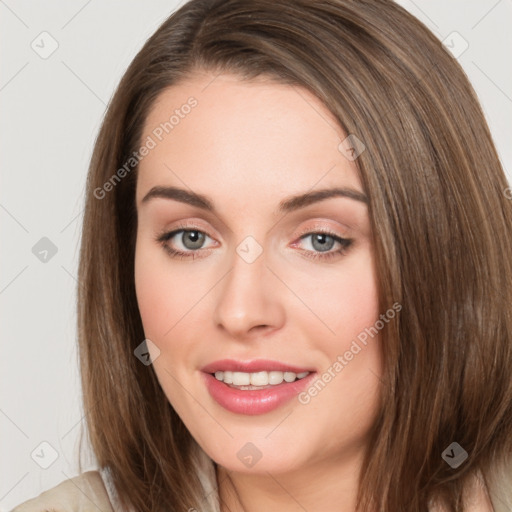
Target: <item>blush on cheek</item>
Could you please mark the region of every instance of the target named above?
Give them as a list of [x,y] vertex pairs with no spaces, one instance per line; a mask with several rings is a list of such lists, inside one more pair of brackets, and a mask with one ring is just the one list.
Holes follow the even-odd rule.
[[310,290],[308,305],[313,312],[318,312],[318,316],[325,325],[322,330],[329,328],[330,333],[338,339],[351,339],[365,329],[375,324],[379,317],[378,303],[375,286],[368,276],[361,274],[342,281],[338,281],[326,287],[322,287],[321,294],[318,290]]
[[145,251],[138,245],[136,249],[135,268],[135,284],[137,301],[146,337],[151,339],[152,335],[155,339],[159,338],[172,326],[163,324],[169,324],[171,320],[166,311],[169,309],[168,299],[166,292],[167,287],[159,266],[150,251]]
[[137,301],[146,337],[162,344],[168,338],[170,333],[180,321],[202,297],[208,288],[205,286],[203,291],[202,281],[198,277],[198,282],[191,282],[190,277],[181,270],[171,264],[166,254],[160,247],[152,248],[143,247],[142,243],[136,252],[135,273],[135,284]]
[[137,295],[138,305],[145,334],[150,339],[153,337],[155,341],[163,339],[167,333],[171,330],[175,322],[173,319],[173,305],[169,303],[164,294],[159,294],[148,280],[147,281],[137,289]]

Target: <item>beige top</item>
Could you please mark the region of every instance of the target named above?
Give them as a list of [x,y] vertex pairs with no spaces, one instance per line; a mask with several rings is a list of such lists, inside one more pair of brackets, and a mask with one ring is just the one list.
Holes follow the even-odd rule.
[[[66,480],[35,498],[27,501],[15,508],[12,512],[123,512],[119,506],[115,492],[106,473],[97,471],[88,471],[76,477]],[[494,504],[494,508],[478,482],[469,495],[467,512],[510,512],[505,502],[498,499]],[[432,507],[431,512],[442,512],[442,508]]]
[[88,471],[76,477],[64,481],[36,497],[27,501],[15,508],[12,512],[115,512],[111,498],[99,471]]

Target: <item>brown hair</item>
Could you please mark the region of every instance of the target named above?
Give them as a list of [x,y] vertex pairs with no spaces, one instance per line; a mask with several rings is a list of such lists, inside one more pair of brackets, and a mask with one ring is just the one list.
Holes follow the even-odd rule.
[[[470,478],[481,471],[489,489],[497,494],[499,479],[512,455],[512,257],[512,204],[505,194],[508,185],[476,96],[460,66],[433,34],[405,10],[389,0],[192,0],[170,16],[146,43],[126,71],[109,106],[95,146],[88,177],[79,271],[78,323],[82,382],[90,441],[100,467],[108,467],[121,501],[139,511],[214,509],[206,506],[193,452],[198,446],[167,400],[151,366],[143,366],[132,352],[145,339],[134,288],[134,254],[137,224],[135,202],[136,166],[113,183],[112,177],[141,145],[141,131],[149,110],[160,92],[201,70],[236,73],[242,80],[265,76],[277,82],[304,87],[317,96],[333,114],[346,134],[355,134],[367,148],[356,161],[369,206],[378,278],[380,311],[398,300],[403,310],[382,332],[385,374],[381,406],[359,485],[360,510],[420,512],[437,498],[451,511],[462,511],[463,495]],[[455,470],[440,455],[454,441],[468,452],[469,458]]]

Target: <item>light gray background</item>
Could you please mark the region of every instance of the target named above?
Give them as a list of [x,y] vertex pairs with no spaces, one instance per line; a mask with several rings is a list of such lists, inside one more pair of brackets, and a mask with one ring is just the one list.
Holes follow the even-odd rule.
[[[175,1],[56,0],[44,2],[17,0],[0,0],[0,97],[2,112],[0,127],[2,167],[0,194],[1,246],[0,300],[2,310],[0,372],[0,510],[4,511],[77,473],[77,442],[84,415],[80,403],[80,391],[77,368],[75,294],[80,229],[86,172],[94,140],[107,104],[123,72],[145,41],[179,3]],[[458,57],[478,94],[487,117],[505,169],[511,170],[512,73],[510,64],[512,0],[400,0],[401,4],[421,20],[442,40],[456,30],[470,46]],[[32,247],[43,237],[48,237],[59,251],[44,264],[32,252]],[[51,50],[52,38],[59,44],[57,50],[45,60],[30,45],[34,45],[40,53]],[[53,449],[58,458],[47,470],[38,466],[52,461]],[[39,35],[46,30],[52,37]]]

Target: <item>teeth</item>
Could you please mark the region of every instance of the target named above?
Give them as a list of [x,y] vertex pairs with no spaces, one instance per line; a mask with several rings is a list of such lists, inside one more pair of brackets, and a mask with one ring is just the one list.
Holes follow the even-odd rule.
[[268,373],[269,384],[273,385],[277,385],[282,383],[284,377],[284,373],[279,371],[272,371]]
[[250,379],[250,384],[253,386],[265,386],[269,384],[269,376],[268,372],[264,371],[263,371],[255,373],[247,374],[244,375],[249,375]]
[[293,372],[269,371],[271,372],[263,371],[251,373],[226,371],[218,371],[214,373],[216,379],[227,384],[231,384],[235,386],[261,386],[276,385],[280,384],[284,381],[289,383],[307,376],[311,372],[302,372],[297,374]]

